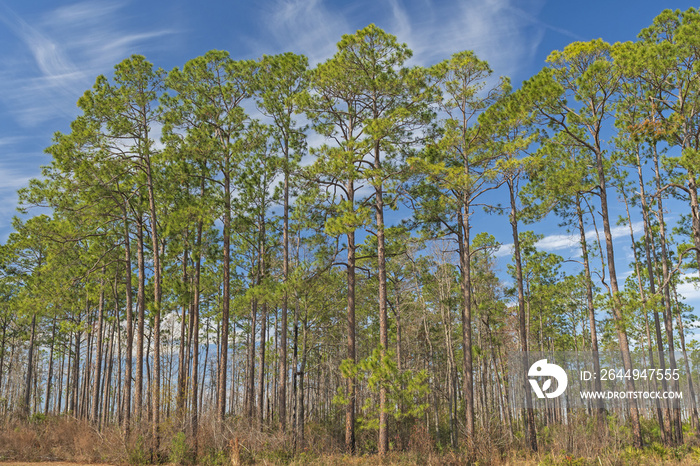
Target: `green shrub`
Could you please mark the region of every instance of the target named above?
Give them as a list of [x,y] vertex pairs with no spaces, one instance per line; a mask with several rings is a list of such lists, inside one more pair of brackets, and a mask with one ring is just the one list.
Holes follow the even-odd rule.
[[228,456],[225,451],[221,450],[213,450],[208,451],[206,455],[200,458],[198,464],[205,466],[222,466],[230,464],[230,460]]
[[38,424],[43,422],[46,420],[46,416],[42,413],[34,413],[30,418],[30,422]]
[[128,463],[131,465],[145,465],[150,463],[149,455],[146,451],[144,445],[143,436],[139,435],[136,440],[133,446],[128,449]]
[[192,464],[192,451],[186,439],[184,432],[178,432],[173,438],[171,442],[169,460],[173,463],[179,465]]

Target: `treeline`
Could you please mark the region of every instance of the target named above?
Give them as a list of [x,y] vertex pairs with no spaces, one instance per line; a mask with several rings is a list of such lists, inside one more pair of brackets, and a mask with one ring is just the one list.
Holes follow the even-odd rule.
[[[150,430],[147,444],[157,453],[164,426],[183,432],[196,452],[201,424],[243,420],[253,430],[289,432],[290,449],[304,449],[308,422],[321,427],[349,453],[409,449],[416,438],[473,453],[484,435],[501,447],[522,441],[530,450],[538,449],[538,432],[574,419],[560,403],[549,410],[532,410],[532,392],[507,384],[507,356],[517,351],[620,351],[625,371],[633,369],[631,351],[643,351],[664,368],[681,371],[690,391],[682,408],[677,399],[650,407],[633,401],[613,413],[598,399],[585,408],[601,433],[613,414],[629,426],[633,444],[643,446],[645,419],[658,423],[659,439],[670,446],[683,443],[684,422],[700,428],[685,331],[690,311],[677,294],[685,274],[697,274],[700,261],[700,218],[696,171],[700,166],[700,12],[664,10],[635,42],[610,45],[603,41],[577,42],[551,54],[544,69],[513,91],[507,78],[495,79],[488,64],[467,50],[431,67],[407,66],[412,51],[373,24],[341,39],[335,56],[311,69],[305,57],[290,53],[240,61],[214,50],[166,73],[137,55],[118,63],[111,78],[100,76],[77,102],[81,112],[66,134],[57,133],[47,152],[53,160],[19,195],[23,212],[1,253],[0,416],[30,418],[64,414],[88,420],[98,429],[119,425],[125,432]],[[563,257],[537,249],[541,237],[523,229],[525,224],[546,218],[580,239],[580,265],[564,267]],[[494,255],[501,245],[480,227],[483,208],[508,220],[512,237],[511,283],[498,279]],[[613,229],[617,221],[629,227],[633,272],[623,282],[614,251]],[[668,225],[668,204],[683,206],[675,225]],[[619,220],[609,210],[622,205],[626,214]],[[514,402],[514,396],[525,397],[525,410]],[[635,380],[626,378],[627,390],[635,390]]]

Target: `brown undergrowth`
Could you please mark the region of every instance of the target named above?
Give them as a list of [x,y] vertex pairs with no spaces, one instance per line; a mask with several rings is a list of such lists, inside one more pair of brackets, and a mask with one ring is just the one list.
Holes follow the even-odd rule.
[[100,432],[86,422],[67,417],[50,417],[45,419],[35,420],[29,422],[16,420],[5,422],[0,433],[0,457],[3,461],[18,460],[35,462],[40,461],[68,461],[90,463],[121,461],[122,438],[117,430],[110,428]]
[[342,450],[342,433],[331,426],[308,423],[304,445],[296,444],[292,435],[269,429],[258,429],[248,421],[232,418],[223,423],[207,417],[201,419],[196,446],[191,437],[191,427],[184,422],[169,421],[161,426],[158,449],[156,448],[147,425],[142,429],[134,426],[128,434],[118,427],[97,428],[86,421],[64,416],[35,419],[31,421],[6,420],[0,429],[0,462],[63,462],[143,465],[148,464],[243,466],[255,464],[274,465],[429,465],[565,465],[569,466],[647,464],[700,464],[700,443],[695,433],[689,429],[685,435],[685,444],[677,447],[662,446],[653,422],[645,423],[645,436],[649,441],[645,449],[630,448],[630,435],[627,427],[612,417],[607,420],[608,428],[602,433],[597,432],[591,419],[586,417],[570,419],[568,425],[538,426],[539,452],[529,452],[521,435],[508,429],[496,422],[484,422],[473,442],[471,455],[463,441],[459,449],[451,449],[427,432],[422,424],[417,423],[405,429],[393,429],[399,433],[392,438],[390,454],[383,458],[377,457],[374,442],[375,432],[361,431],[358,436],[359,452],[354,456],[345,455]]

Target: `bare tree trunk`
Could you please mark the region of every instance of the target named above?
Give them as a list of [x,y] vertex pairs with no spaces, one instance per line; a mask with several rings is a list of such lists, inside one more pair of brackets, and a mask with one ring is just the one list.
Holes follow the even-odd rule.
[[229,405],[229,414],[235,414],[236,406],[236,391],[238,387],[236,381],[236,322],[234,319],[233,324],[233,337],[231,340],[231,383],[229,397],[231,398],[231,402]]
[[[193,336],[191,373],[192,389],[192,429],[193,449],[195,458],[198,452],[198,428],[199,414],[198,379],[199,357],[199,327],[200,286],[201,264],[202,255],[201,251],[203,227],[203,221],[199,220],[197,226],[196,253],[195,274],[193,288],[193,302],[192,311],[193,319],[190,331]],[[204,181],[202,181],[201,190],[201,195],[204,196]]]
[[[72,369],[72,363],[73,355],[72,351],[73,341],[73,336],[72,331],[69,335],[69,340],[66,346],[66,351],[68,354],[68,361],[66,367],[66,379],[65,400],[65,404],[66,414],[70,413],[72,409],[71,403],[72,399],[71,395],[72,379],[71,381]],[[9,367],[8,372],[9,374]]]
[[[145,157],[146,163],[146,168],[148,195],[150,213],[151,235],[153,254],[154,312],[154,327],[153,384],[153,400],[152,404],[153,410],[152,435],[153,439],[153,452],[158,453],[160,437],[159,437],[161,390],[160,384],[161,374],[161,359],[160,355],[161,333],[161,272],[160,257],[161,253],[160,248],[161,244],[159,240],[156,204],[150,155],[148,152]],[[144,139],[148,141],[148,132],[146,132]]]
[[[348,231],[347,236],[347,285],[348,289],[347,304],[347,358],[352,364],[356,364],[356,343],[355,302],[355,294],[356,278],[355,274],[356,258],[355,231]],[[346,378],[346,390],[347,402],[345,416],[345,453],[353,456],[356,452],[355,445],[355,417],[356,395],[356,378],[353,376]],[[354,203],[354,184],[351,179],[347,184],[348,197],[348,201],[352,206]],[[300,382],[300,391],[303,391],[303,370]],[[303,417],[303,403],[299,414]],[[303,402],[303,393],[300,398]],[[303,439],[303,431],[301,435]]]
[[92,370],[94,323],[94,317],[90,312],[89,300],[86,299],[86,307],[85,311],[87,316],[87,323],[88,329],[86,347],[87,353],[85,363],[83,367],[84,376],[81,384],[79,406],[78,411],[80,419],[89,419],[90,415],[90,407],[89,402]]
[[[286,286],[283,297],[281,312],[279,340],[279,362],[278,411],[279,427],[282,432],[286,432],[287,412],[287,407],[286,403],[288,374],[287,347],[288,315],[288,292]],[[288,140],[285,139],[284,147],[285,161],[284,169],[283,208],[283,262],[282,267],[284,285],[287,285],[289,280],[289,153]]]
[[303,322],[302,353],[301,363],[298,374],[299,376],[299,384],[297,406],[298,406],[297,423],[296,429],[298,434],[297,437],[298,448],[303,450],[305,445],[305,383],[304,385],[305,370],[307,358],[307,328],[308,316],[306,310]]
[[58,387],[56,393],[53,412],[55,414],[62,414],[62,399],[63,389],[64,373],[66,353],[68,353],[70,344],[68,341],[65,346],[61,351],[61,361],[59,371],[58,383]]
[[[627,216],[627,220],[629,227],[636,275],[637,275],[638,290],[642,301],[642,310],[646,321],[648,312],[647,305],[647,297],[642,282],[640,263],[637,253],[631,217],[629,209],[629,204],[623,183],[621,181],[620,190],[625,204]],[[656,399],[658,421],[661,428],[662,440],[667,443],[671,438],[670,420],[667,401],[665,403],[665,416],[662,412],[660,399]],[[655,322],[656,336],[659,352],[658,356],[662,373],[665,373],[665,364],[663,348],[658,315],[655,309],[653,312]],[[645,241],[645,248],[647,255],[647,264],[650,281],[650,290],[653,295],[655,287],[653,280],[654,276],[651,259],[649,255],[649,246]],[[644,195],[643,185],[641,177],[641,167],[638,167],[640,175],[640,186],[641,194]],[[654,359],[653,352],[650,347],[650,362],[654,367]],[[648,239],[650,226],[647,225],[645,220],[645,232]],[[667,391],[667,385],[666,380],[662,378],[663,391]],[[642,201],[643,206],[647,203]]]
[[[52,331],[50,347],[49,362],[46,391],[45,399],[44,414],[46,417],[48,414],[51,395],[52,380],[53,376],[54,354],[54,350],[56,334],[56,316],[54,315],[52,326]],[[0,346],[0,351],[4,351],[4,340],[1,348]],[[0,373],[2,370],[2,364],[0,364]],[[60,391],[59,396],[60,398]]]
[[251,301],[251,326],[249,334],[248,355],[248,370],[246,396],[246,409],[248,418],[252,421],[254,416],[255,398],[255,393],[254,389],[255,381],[255,348],[257,316],[257,299],[253,298]]
[[[663,211],[663,202],[661,192],[662,192],[658,162],[658,156],[655,144],[653,147],[653,158],[658,196],[657,199],[657,212],[659,227],[659,240],[661,248],[661,256],[663,285],[664,319],[669,355],[669,367],[672,373],[675,373],[677,369],[673,336],[673,321],[670,292],[670,273],[668,261],[668,255],[666,243],[666,228]],[[673,398],[671,415],[673,430],[671,433],[674,445],[679,445],[683,443],[683,437],[681,415],[680,400]],[[671,383],[673,391],[679,392],[679,387],[678,381],[672,378]]]
[[[115,335],[116,329],[120,327],[117,281],[117,276],[115,275],[114,291],[115,305],[115,319],[110,334],[110,342],[108,358],[108,362],[106,368],[107,372],[103,386],[103,401],[102,408],[103,412],[102,421],[102,425],[106,426],[109,420],[110,407],[109,400],[109,396],[111,389],[113,367],[114,359]],[[119,392],[119,388],[115,392],[115,397],[118,398]],[[119,406],[119,402],[117,400],[112,406]]]
[[263,302],[261,306],[260,329],[260,336],[261,340],[259,350],[259,363],[258,384],[258,400],[257,404],[258,408],[257,415],[258,428],[262,430],[264,425],[265,411],[265,374],[266,367],[265,363],[266,343],[267,304]]
[[[184,417],[184,409],[186,402],[186,355],[187,315],[187,309],[190,303],[186,302],[182,304],[182,309],[180,331],[180,344],[178,352],[178,370],[177,393],[177,399],[176,404],[177,416]],[[186,245],[183,253],[182,276],[183,283],[186,287],[188,280],[187,272],[188,252]]]
[[[681,313],[680,311],[676,314],[679,332],[680,341],[684,359],[686,372],[688,375],[688,379],[691,403],[691,424],[694,429],[700,429],[700,425],[698,418],[697,404],[691,369],[689,364],[689,360],[686,349],[684,332]],[[674,287],[674,298],[677,305],[678,303],[678,298],[676,289]]]
[[143,217],[141,214],[137,228],[137,257],[138,279],[137,301],[138,311],[137,348],[137,367],[135,383],[135,391],[134,410],[137,421],[141,421],[143,408],[144,408],[143,401],[144,341],[145,319],[145,266],[143,232]]
[[521,262],[518,227],[518,219],[515,195],[515,181],[508,178],[507,183],[509,189],[511,210],[510,213],[510,221],[512,229],[514,257],[516,276],[518,300],[518,312],[520,343],[522,353],[523,387],[525,387],[526,412],[524,414],[527,432],[528,443],[532,451],[537,451],[537,441],[531,391],[527,388],[529,384],[527,375],[529,366],[527,357],[528,345],[527,325],[525,311],[522,268]]
[[[384,230],[384,213],[383,190],[381,183],[375,189],[375,202],[377,230],[376,234],[377,240],[378,267],[379,309],[380,338],[382,365],[388,349],[388,317],[386,263],[385,235]],[[380,383],[379,398],[379,434],[378,445],[379,455],[383,456],[387,454],[389,445],[388,436],[388,424],[387,387],[385,382]],[[379,158],[379,146],[377,142],[375,146],[375,169],[381,169]]]
[[25,388],[23,401],[21,411],[23,417],[29,417],[30,413],[31,387],[34,370],[34,351],[36,332],[36,311],[32,315],[30,331],[30,339],[27,359],[28,363]]
[[[606,253],[612,299],[612,307],[625,373],[632,373],[632,364],[626,327],[616,274],[612,235],[610,225],[606,187],[605,170],[603,164],[603,155],[601,151],[595,152],[601,209],[606,247]],[[629,399],[629,412],[633,438],[635,446],[641,447],[643,443],[638,406],[636,399]],[[627,391],[635,392],[635,386],[633,378],[627,378],[626,383]]]
[[[0,398],[2,395],[3,383],[4,367],[5,359],[6,337],[6,333],[8,325],[8,318],[6,315],[3,319],[2,330],[2,338],[0,341]],[[60,397],[60,391],[59,393],[59,399]],[[9,370],[7,372],[9,375]]]
[[224,177],[224,206],[223,229],[223,288],[221,345],[219,356],[218,389],[217,406],[217,415],[219,420],[223,421],[225,415],[226,403],[227,368],[230,309],[230,256],[231,200],[230,171],[229,169],[230,157],[226,157],[223,173]]
[[[647,271],[649,279],[649,290],[653,297],[656,293],[655,275],[651,250],[653,246],[652,231],[652,226],[649,217],[649,209],[647,204],[642,173],[641,162],[638,151],[636,155],[638,178],[644,225],[644,247],[647,266]],[[667,444],[672,444],[671,439],[672,439],[670,418],[671,418],[668,406],[668,400],[663,400],[663,414],[657,414],[662,435],[662,440]],[[665,372],[666,365],[665,361],[663,340],[661,332],[660,321],[657,310],[654,308],[652,312],[653,316],[659,363],[660,371]],[[667,384],[666,380],[662,378],[662,389],[667,392]],[[661,401],[657,399],[657,405],[661,406]],[[651,363],[653,364],[653,355],[649,355],[652,359]]]
[[[131,257],[129,229],[127,217],[126,205],[122,208],[124,227],[125,270],[125,276],[124,280],[125,284],[126,308],[126,346],[124,384],[123,407],[122,405],[123,419],[123,429],[128,432],[130,428],[131,418],[131,401],[133,370],[133,308],[131,282],[132,273],[131,268]],[[139,322],[143,321],[140,317]]]
[[460,255],[461,277],[460,286],[462,298],[461,313],[463,349],[463,387],[465,402],[466,439],[469,457],[473,454],[474,420],[474,393],[473,370],[472,339],[472,314],[471,281],[470,240],[470,215],[468,198],[469,194],[465,193],[462,200],[464,212],[460,210],[458,217],[461,222],[459,229],[461,237],[459,247]]
[[[75,341],[72,382],[71,397],[71,405],[70,410],[74,416],[78,417],[79,386],[79,368],[80,364],[81,332],[77,331],[75,337]],[[78,322],[80,322],[80,313],[78,317]]]
[[293,407],[294,449],[295,453],[298,447],[297,443],[299,436],[297,419],[299,415],[298,394],[298,377],[299,373],[298,360],[299,315],[299,300],[297,291],[295,291],[294,331],[293,338],[293,374],[292,385]]
[[99,420],[98,416],[99,412],[101,371],[102,365],[103,328],[104,304],[104,284],[105,268],[103,265],[102,270],[102,276],[100,280],[100,292],[98,308],[98,321],[94,377],[92,389],[92,407],[90,415],[90,419],[91,423],[96,424]]

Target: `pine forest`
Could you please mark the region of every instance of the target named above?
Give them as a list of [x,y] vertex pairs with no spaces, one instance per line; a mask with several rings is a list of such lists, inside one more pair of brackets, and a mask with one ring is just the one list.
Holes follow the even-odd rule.
[[[216,49],[168,71],[138,55],[131,55],[83,93],[69,131],[56,133],[45,149],[52,161],[19,192],[20,206],[7,241],[0,246],[0,460],[100,462],[114,464],[658,464],[696,464],[700,459],[698,319],[682,294],[700,279],[700,10],[664,11],[628,43],[576,42],[551,53],[539,72],[520,84],[498,75],[471,50],[459,51],[430,67],[412,66],[409,46],[373,24],[340,38],[334,55],[312,67],[305,56],[287,53],[243,61]],[[536,226],[572,240],[577,252],[570,258],[545,250]],[[534,370],[576,366],[567,382],[537,379]],[[612,399],[578,396],[583,389],[609,394],[606,382],[625,395]]]

